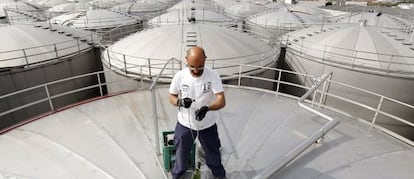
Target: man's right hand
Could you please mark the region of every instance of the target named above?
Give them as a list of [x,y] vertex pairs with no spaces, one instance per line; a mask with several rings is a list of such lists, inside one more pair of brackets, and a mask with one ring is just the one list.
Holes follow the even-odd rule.
[[177,106],[181,107],[188,108],[190,107],[193,101],[192,99],[187,97],[188,98],[178,99],[177,104]]

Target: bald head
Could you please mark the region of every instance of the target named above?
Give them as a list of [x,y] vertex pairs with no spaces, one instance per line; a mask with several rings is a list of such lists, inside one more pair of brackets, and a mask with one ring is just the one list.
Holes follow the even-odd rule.
[[206,56],[203,48],[199,47],[195,46],[197,47],[192,47],[187,50],[186,61],[187,59],[187,64],[189,68],[191,73],[193,76],[198,77],[202,75],[205,61]]
[[203,58],[205,59],[205,53],[203,48],[196,46],[197,47],[192,47],[187,50],[187,53],[186,58],[190,57]]

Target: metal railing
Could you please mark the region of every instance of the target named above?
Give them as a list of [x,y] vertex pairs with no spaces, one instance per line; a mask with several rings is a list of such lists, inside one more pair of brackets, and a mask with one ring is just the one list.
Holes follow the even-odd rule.
[[355,49],[348,49],[329,45],[315,46],[314,42],[303,40],[303,36],[295,37],[297,36],[287,36],[287,38],[280,41],[287,46],[287,52],[295,56],[299,56],[306,59],[334,65],[349,69],[353,69],[362,71],[366,71],[388,75],[405,76],[414,74],[414,57],[401,55],[387,54],[357,50]]
[[[372,125],[376,125],[378,122],[378,116],[382,115],[392,119],[392,120],[399,121],[408,126],[414,127],[414,124],[399,116],[399,114],[392,113],[388,111],[383,104],[388,101],[396,104],[398,108],[407,108],[414,111],[414,106],[389,97],[345,84],[333,81],[328,79],[325,89],[327,90],[322,93],[320,90],[317,90],[313,97],[313,103],[319,99],[318,106],[341,111],[345,113],[352,114],[352,111],[348,111],[325,103],[326,99],[337,99],[350,104],[361,109],[368,113],[373,113],[373,115],[362,119],[369,121]],[[316,81],[314,76],[291,71],[268,67],[265,67],[253,65],[239,64],[236,63],[232,64],[227,63],[221,65],[230,65],[239,66],[239,71],[235,73],[225,75],[233,78],[231,79],[237,79],[237,83],[240,87],[243,79],[252,79],[259,82],[268,82],[274,84],[274,91],[279,94],[280,94],[281,85],[289,86],[309,90],[308,86],[282,80],[281,76],[286,75],[294,75],[302,77],[306,81]],[[373,96],[377,99],[376,105],[369,104],[344,96],[330,92],[329,86],[336,85],[342,89],[356,91],[364,95]],[[31,90],[42,88],[46,91],[50,85],[83,77],[101,74],[108,71],[102,71],[93,73],[81,75],[44,84],[0,96],[0,100],[14,95],[23,94]],[[277,74],[278,79],[273,79],[255,76],[247,73],[243,73],[243,68],[257,68],[268,71],[271,71]],[[51,96],[40,101],[32,101],[19,107],[16,109],[11,109],[0,113],[0,117],[15,111],[32,106],[44,101],[50,101],[55,98],[75,92],[75,90],[67,93],[58,95]],[[77,91],[81,91],[85,89],[106,85],[113,82],[100,83],[97,85],[86,87],[81,89],[77,89]],[[179,60],[176,59],[171,59],[163,63],[162,72],[166,69],[171,62]],[[161,73],[157,73],[154,77],[156,77],[157,81],[163,76]],[[141,78],[136,78],[130,77],[131,79],[142,80]],[[54,110],[53,102],[51,106],[51,111]],[[400,139],[402,138],[392,134],[390,134]],[[413,142],[408,142],[409,144],[414,146]],[[179,71],[177,69],[172,75]],[[168,77],[172,79],[172,76]]]
[[6,19],[10,24],[10,22],[33,21],[44,21],[47,19],[45,14],[44,13],[41,9],[36,9],[29,6],[7,6],[2,9],[1,10],[5,12]]
[[[267,167],[254,177],[254,179],[261,179],[268,178],[279,171],[284,167],[290,162],[292,161],[304,151],[331,130],[337,125],[339,124],[339,119],[335,119],[327,115],[312,108],[305,104],[305,100],[313,93],[314,95],[313,99],[315,99],[315,95],[318,88],[324,83],[322,93],[325,93],[327,81],[332,76],[332,72],[324,75],[298,100],[298,105],[302,108],[323,118],[329,121],[320,129],[307,138],[293,149],[286,154],[282,156],[280,160],[274,162],[267,166]],[[320,98],[323,99],[323,96]]]
[[[380,124],[380,122],[400,123],[396,126],[414,128],[414,122],[412,118],[412,114],[414,114],[414,105],[409,104],[386,96],[353,86],[344,83],[328,80],[328,86],[333,87],[340,88],[347,91],[353,91],[362,94],[362,96],[371,96],[372,102],[364,102],[364,100],[352,98],[348,96],[345,96],[333,93],[325,93],[324,102],[327,98],[331,100],[335,99],[351,105],[359,109],[363,112],[373,114],[369,115],[357,116],[360,111],[356,112],[352,110],[345,111],[337,108],[339,107],[332,105],[324,105],[324,107],[330,109],[353,116],[358,119],[363,119],[359,121],[365,122],[374,127],[401,141],[402,141],[414,147],[414,143],[413,139],[408,139],[398,132],[394,131],[394,129],[388,128],[394,126],[388,126],[385,124]],[[408,116],[404,114],[404,110],[406,114],[408,110]]]
[[[279,34],[283,34],[292,31],[305,28],[312,26],[322,26],[321,30],[325,24],[329,24],[334,23],[338,25],[347,24],[356,24],[360,22],[336,22],[342,19],[349,18],[354,18],[354,16],[360,16],[360,13],[349,14],[345,14],[333,16],[325,15],[321,16],[320,14],[316,13],[311,14],[312,18],[307,21],[303,22],[273,22],[269,21],[269,24],[266,20],[261,22],[257,21],[257,17],[265,14],[272,13],[278,11],[267,11],[253,15],[246,18],[248,24],[252,26],[259,26],[267,29],[274,33]],[[402,31],[407,33],[411,33],[414,26],[412,24],[411,20],[406,18],[402,18],[397,16],[385,15],[391,19],[395,20],[395,23],[392,22],[388,23],[378,23],[378,21],[374,24],[368,25],[371,26],[380,27],[386,29]],[[298,17],[298,20],[302,18],[297,14],[292,14]],[[391,24],[399,24],[398,26]],[[315,18],[315,15],[320,17]],[[256,20],[252,19],[256,18]]]
[[[47,97],[36,101],[32,101],[28,103],[18,107],[4,111],[0,113],[0,117],[22,109],[30,107],[39,104],[43,102],[48,101],[50,109],[50,111],[54,111],[55,109],[54,104],[52,101],[53,99],[70,94],[89,89],[99,87],[101,96],[103,95],[102,87],[106,83],[102,83],[101,79],[99,75],[99,74],[104,72],[93,72],[95,73],[90,73],[76,76],[51,82],[35,86],[14,92],[1,96],[0,95],[0,100],[16,95],[20,95],[33,90],[38,89],[44,89],[44,93],[45,93]],[[49,86],[64,82],[81,78],[85,77],[89,77],[87,76],[97,76],[98,82],[98,84],[96,85],[89,86],[78,89],[76,89],[62,93],[53,95],[50,94],[49,90]]]
[[172,61],[178,60],[174,58],[171,58],[166,62],[161,70],[153,81],[149,88],[150,93],[151,92],[152,103],[153,113],[153,117],[154,127],[155,135],[154,133],[155,138],[154,138],[156,142],[155,143],[156,148],[155,148],[157,156],[158,155],[160,155],[160,147],[158,139],[159,139],[158,122],[157,108],[155,90],[156,84],[158,81],[161,75],[166,68],[168,64]]
[[[359,119],[363,122],[368,120],[368,124],[414,147],[414,142],[389,128],[388,130],[388,126],[380,126],[378,119],[381,114],[381,120],[385,120],[397,122],[400,122],[402,127],[403,126],[414,128],[414,121],[410,121],[411,118],[400,114],[400,110],[407,111],[414,111],[414,105],[408,104],[399,100],[395,99],[373,92],[329,79],[327,79],[324,85],[324,90],[315,90],[311,103],[314,105],[335,111]],[[233,74],[234,78],[238,79],[237,83],[240,87],[243,79],[250,79],[256,81],[252,83],[268,82],[271,83],[275,83],[275,93],[280,94],[281,85],[295,87],[295,88],[308,90],[310,89],[309,85],[315,84],[319,78],[312,75],[306,74],[274,68],[257,66],[251,65],[239,64],[240,69],[238,74]],[[278,79],[272,79],[249,75],[241,72],[243,68],[251,68],[253,67],[260,68],[277,73]],[[282,81],[280,77],[284,75],[294,75],[302,79],[302,83],[307,85],[293,83],[288,81]],[[361,96],[369,96],[370,101],[358,99],[350,95],[338,93],[337,91],[332,91],[334,87],[354,94],[358,94]],[[341,106],[337,106],[333,103],[326,103],[326,101],[332,101],[335,100],[339,101],[351,106],[351,107],[347,108]],[[352,107],[360,109],[359,113],[364,113],[364,116],[357,116],[357,115]],[[385,106],[385,102],[389,102]]]
[[130,24],[130,22],[126,22],[123,24],[118,25],[118,26],[107,31],[98,32],[101,38],[100,42],[99,42],[101,47],[109,46],[110,45],[114,43],[120,39],[135,33],[141,30],[143,30],[143,26],[142,21],[141,22],[133,24]]
[[[32,95],[31,92],[36,90],[38,91],[37,96],[46,96],[39,99],[34,99],[31,101],[27,101],[19,106],[8,109],[5,111],[0,111],[0,118],[7,115],[12,114],[21,110],[26,109],[40,105],[45,102],[47,102],[49,106],[49,110],[46,111],[46,113],[52,112],[58,110],[56,107],[56,102],[53,101],[59,98],[80,92],[92,89],[99,89],[99,96],[103,96],[107,94],[105,94],[104,86],[112,85],[114,84],[126,82],[136,82],[137,79],[131,78],[113,81],[104,81],[103,77],[105,73],[113,72],[110,70],[105,71],[101,71],[79,75],[47,83],[35,86],[21,90],[10,93],[0,96],[0,101],[7,103],[7,98],[10,98],[27,95]],[[54,94],[50,92],[51,86],[55,86],[61,84],[78,80],[82,80],[84,78],[89,78],[92,77],[96,77],[96,83],[91,85],[87,85],[74,89],[68,89],[65,91]],[[113,92],[116,93],[121,93],[125,92],[124,90]],[[0,128],[0,133],[7,131],[9,129],[1,130]],[[26,121],[30,119],[30,115],[29,117]],[[66,104],[70,106],[72,104]],[[24,120],[20,122],[26,122]],[[130,91],[131,89],[125,90]],[[16,125],[21,125],[19,124],[13,124]],[[65,108],[64,106],[60,108]]]
[[[130,76],[148,79],[153,77],[161,70],[168,59],[160,59],[141,57],[134,56],[125,54],[111,50],[108,48],[101,53],[103,61],[109,68],[116,70],[125,75]],[[206,65],[214,69],[220,70],[228,72],[238,72],[238,65],[242,63],[249,65],[255,65],[266,66],[275,62],[277,52],[273,49],[269,49],[264,51],[252,54],[235,57],[222,58],[218,59],[214,58],[210,58],[206,59]],[[172,77],[175,72],[180,70],[184,67],[180,60],[179,63],[172,63],[166,69],[168,72],[164,75],[162,77],[167,79]],[[255,69],[255,68],[248,70],[245,70],[248,71]],[[230,62],[232,63],[225,63]]]
[[[192,16],[187,11],[179,8],[171,10],[168,10],[166,15],[164,16],[161,15],[156,18],[153,18],[150,22],[149,20],[149,24],[154,25],[161,26],[159,25],[178,24],[189,24],[189,18]],[[196,23],[205,24],[203,23],[212,24],[232,24],[236,23],[236,21],[230,17],[226,16],[226,15],[219,12],[214,11],[214,8],[211,8],[205,7],[200,9],[196,9],[191,13],[196,13],[201,11],[201,18],[197,16],[196,19]],[[204,16],[206,10],[208,12],[212,11],[212,9],[214,13],[218,13],[224,16],[222,17],[209,17],[208,15]],[[173,15],[176,14],[176,16]],[[190,9],[189,7],[188,10]]]
[[[100,54],[103,56],[101,58],[104,64],[109,68],[122,74],[126,76],[132,77],[136,77],[142,79],[149,80],[156,76],[158,73],[169,60],[167,59],[159,59],[139,57],[133,56],[111,51],[108,48]],[[169,79],[178,71],[182,69],[181,61],[178,63],[171,63],[171,67],[165,68],[170,72],[166,75],[160,76],[164,79],[165,78]]]
[[90,44],[86,43],[93,43],[94,39],[93,34],[89,34],[91,35],[87,35],[79,37],[72,37],[75,39],[59,42],[57,43],[38,46],[33,47],[14,50],[0,52],[0,59],[1,67],[15,67],[20,66],[27,67],[47,62],[53,60],[65,57],[69,55],[78,54],[85,50],[92,48]]
[[[276,164],[277,168],[263,170],[263,173],[257,177],[267,176],[282,167],[307,146],[310,145],[310,141],[314,141],[320,137],[337,124],[336,120],[304,104],[306,99],[311,99],[307,102],[321,108],[325,108],[352,116],[352,109],[348,109],[332,105],[325,101],[334,99],[342,101],[360,109],[365,113],[374,113],[373,115],[362,119],[369,122],[372,127],[379,129],[388,134],[414,147],[414,144],[412,141],[392,131],[378,125],[378,116],[382,115],[387,117],[391,120],[402,122],[405,126],[414,127],[413,123],[401,117],[396,113],[388,110],[384,104],[387,100],[395,103],[397,108],[402,107],[409,108],[409,110],[414,111],[414,106],[407,104],[391,98],[368,91],[330,80],[329,78],[331,74],[325,75],[320,78],[305,74],[274,68],[250,65],[242,64],[221,64],[224,65],[239,65],[239,72],[232,74],[237,82],[237,86],[243,86],[243,79],[254,80],[254,85],[263,82],[274,84],[274,90],[271,90],[277,95],[281,95],[297,99],[300,106],[313,113],[323,118],[332,121],[325,125],[310,138],[302,143],[299,147],[295,148],[288,156]],[[108,82],[102,82],[101,75],[107,72],[113,71],[101,71],[72,77],[40,85],[0,96],[0,100],[16,95],[23,95],[28,92],[35,89],[43,89],[46,97],[38,100],[30,101],[17,107],[0,112],[0,117],[27,108],[46,102],[49,104],[49,110],[55,112],[56,108],[53,100],[60,97],[79,92],[94,88],[98,88],[101,96],[105,95],[103,91],[103,87],[113,83],[122,82],[122,80]],[[97,84],[86,86],[56,94],[50,94],[49,87],[52,85],[89,76],[96,76]],[[365,95],[373,95],[379,97],[378,102],[375,106],[344,96],[339,95],[332,92],[330,86],[339,84],[344,90],[351,89],[356,90]],[[154,128],[158,129],[156,109],[155,85],[162,75],[163,71],[168,68],[168,64],[178,59],[168,59],[164,64],[160,71],[152,81],[152,85],[148,88],[152,94],[154,118]],[[296,75],[315,81],[312,87],[281,80],[283,75]],[[242,73],[243,68],[258,68],[275,73],[277,78],[268,78]],[[300,98],[281,92],[282,85],[309,90]],[[156,147],[157,153],[159,155],[159,146]],[[318,89],[323,83],[322,90]],[[158,133],[156,133],[156,139],[158,139]],[[137,80],[136,79],[124,79],[127,80]]]

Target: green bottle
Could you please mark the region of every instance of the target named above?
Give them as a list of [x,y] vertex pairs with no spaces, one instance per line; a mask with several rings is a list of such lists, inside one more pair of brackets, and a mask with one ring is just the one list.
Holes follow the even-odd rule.
[[199,163],[196,165],[198,165],[195,169],[193,173],[192,179],[201,179],[200,168],[201,162],[197,162]]

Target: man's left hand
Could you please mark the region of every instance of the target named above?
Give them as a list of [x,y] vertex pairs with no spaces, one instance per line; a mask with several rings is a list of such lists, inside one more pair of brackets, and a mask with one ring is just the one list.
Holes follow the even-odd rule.
[[203,120],[206,114],[209,110],[210,109],[206,106],[202,106],[201,108],[195,111],[196,120],[199,121]]

